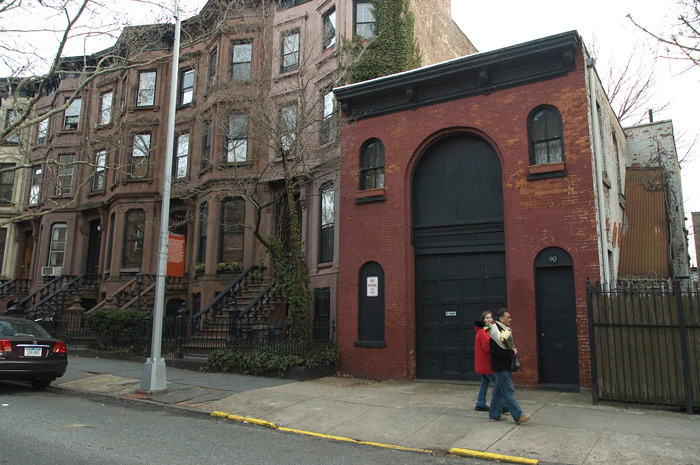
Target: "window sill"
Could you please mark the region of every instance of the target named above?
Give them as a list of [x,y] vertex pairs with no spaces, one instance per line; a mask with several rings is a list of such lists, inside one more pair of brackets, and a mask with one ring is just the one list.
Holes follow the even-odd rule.
[[386,199],[385,194],[385,188],[377,188],[373,189],[369,189],[356,192],[355,197],[355,204],[372,202],[378,201],[382,201]]
[[105,193],[105,188],[98,190],[92,190],[86,194],[88,198],[93,197],[99,195],[104,195]]
[[356,347],[377,348],[382,348],[386,347],[386,342],[384,341],[355,341],[354,344]]
[[554,163],[538,165],[532,165],[528,167],[528,174],[527,179],[530,180],[546,179],[548,178],[563,177],[567,176],[566,166],[564,162],[557,162],[559,163]]

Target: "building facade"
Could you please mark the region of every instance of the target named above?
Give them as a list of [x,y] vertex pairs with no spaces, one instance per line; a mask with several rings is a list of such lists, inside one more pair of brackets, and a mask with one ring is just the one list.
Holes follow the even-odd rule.
[[594,67],[579,36],[575,31],[334,90],[345,116],[353,122],[343,128],[342,164],[357,168],[341,171],[340,238],[339,341],[342,369],[361,376],[476,380],[473,365],[473,324],[484,310],[510,309],[523,370],[514,376],[517,383],[547,387],[574,388],[591,385],[585,280],[614,282],[624,215],[625,135],[608,102]]
[[[300,222],[311,287],[315,297],[314,314],[325,320],[337,319],[338,229],[335,225],[339,195],[339,153],[337,110],[330,91],[338,78],[338,57],[343,40],[359,33],[369,42],[374,20],[370,2],[361,0],[261,1],[210,1],[197,16],[184,21],[179,65],[169,231],[184,238],[184,276],[168,280],[166,312],[172,314],[184,304],[194,315],[231,282],[231,274],[255,265],[270,265],[269,253],[260,240],[271,237],[284,242],[291,215]],[[26,198],[27,220],[17,222],[18,261],[13,271],[31,280],[32,293],[59,276],[96,276],[96,288],[82,296],[82,308],[117,305],[119,292],[145,278],[144,289],[151,289],[157,265],[158,236],[166,150],[166,132],[171,74],[172,26],[152,25],[125,29],[114,47],[85,59],[93,66],[109,64],[112,70],[94,77],[67,68],[47,87],[34,110],[39,117],[65,107],[37,125],[32,132],[26,188],[17,190]],[[416,9],[416,41],[426,64],[476,52],[472,45],[451,20],[449,0],[440,0],[438,9],[427,14],[427,0],[414,0],[411,8]],[[440,35],[428,34],[427,20],[449,25]],[[290,195],[284,188],[294,183],[293,202],[284,202]]]

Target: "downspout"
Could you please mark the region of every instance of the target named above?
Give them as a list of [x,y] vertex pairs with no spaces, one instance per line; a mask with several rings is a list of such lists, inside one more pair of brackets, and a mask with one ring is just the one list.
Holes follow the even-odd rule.
[[607,247],[607,231],[605,227],[605,215],[603,173],[603,156],[600,135],[600,126],[599,117],[597,109],[595,63],[595,58],[588,58],[587,63],[590,93],[591,116],[593,128],[593,147],[595,164],[597,192],[596,201],[598,211],[600,232],[599,239],[599,249],[602,255],[602,268],[600,277],[605,287],[610,286],[610,279],[611,281]]

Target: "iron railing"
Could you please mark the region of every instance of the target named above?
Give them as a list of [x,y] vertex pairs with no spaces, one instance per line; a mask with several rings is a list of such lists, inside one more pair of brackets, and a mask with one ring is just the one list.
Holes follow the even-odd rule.
[[[183,315],[164,319],[161,351],[163,356],[169,358],[197,358],[208,357],[215,349],[230,348],[250,349],[264,347],[272,351],[287,354],[303,347],[307,354],[319,351],[335,343],[335,327],[333,322],[305,322],[299,323],[307,326],[310,337],[308,341],[302,344],[290,344],[286,337],[290,324],[286,321],[254,319],[250,312],[247,317],[241,318],[231,321],[225,318],[220,318],[210,324],[206,331],[200,331],[195,335],[191,334],[193,319]],[[55,314],[35,320],[56,337],[66,342],[71,349],[80,348],[131,354],[148,355],[151,347],[152,329],[152,318],[149,314],[143,320],[128,327],[105,329],[99,329],[91,321],[91,316],[83,314],[69,314],[61,315]]]
[[700,407],[700,294],[697,287],[676,280],[670,285],[619,286],[612,290],[587,282],[588,311],[593,396],[594,404],[600,400],[642,404],[682,407],[689,413]]

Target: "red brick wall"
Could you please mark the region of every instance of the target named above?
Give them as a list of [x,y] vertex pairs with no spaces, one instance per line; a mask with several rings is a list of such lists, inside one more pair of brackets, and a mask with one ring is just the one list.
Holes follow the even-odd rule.
[[[342,370],[359,376],[385,378],[415,378],[415,315],[414,252],[411,240],[411,181],[415,165],[425,147],[441,135],[462,131],[481,135],[494,147],[502,162],[505,222],[507,295],[524,370],[515,377],[517,383],[533,385],[538,383],[536,319],[533,262],[538,252],[553,245],[565,250],[573,257],[576,291],[581,385],[590,386],[585,280],[588,275],[595,280],[599,276],[595,207],[588,123],[588,102],[582,56],[576,57],[576,70],[563,77],[493,93],[358,121],[344,127],[342,135],[341,197],[339,210],[340,256],[338,335]],[[529,159],[526,122],[530,112],[542,103],[556,106],[562,114],[567,177],[527,181]],[[358,271],[368,261],[377,261],[385,271],[386,327],[386,348],[367,348],[354,346],[358,331]],[[385,144],[385,201],[355,204],[355,195],[359,188],[359,154],[363,142],[375,136]]]

